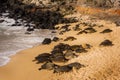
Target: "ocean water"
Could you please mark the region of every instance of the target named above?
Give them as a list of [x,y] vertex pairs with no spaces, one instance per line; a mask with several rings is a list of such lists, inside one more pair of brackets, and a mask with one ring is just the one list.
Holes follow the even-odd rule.
[[[51,33],[51,31],[49,30],[40,30],[36,29],[35,31],[31,32],[31,34],[24,34],[26,33],[26,29],[28,28],[24,27],[24,25],[20,26],[10,26],[15,23],[15,20],[13,19],[11,19],[5,16],[9,14],[10,13],[3,13],[3,14],[0,18],[0,20],[5,20],[4,22],[0,23],[0,66],[3,66],[7,64],[10,60],[10,56],[14,55],[21,50],[25,49],[30,48],[41,43],[44,39],[44,38],[48,37],[46,38],[53,38],[55,34]],[[21,24],[23,24],[22,22]]]

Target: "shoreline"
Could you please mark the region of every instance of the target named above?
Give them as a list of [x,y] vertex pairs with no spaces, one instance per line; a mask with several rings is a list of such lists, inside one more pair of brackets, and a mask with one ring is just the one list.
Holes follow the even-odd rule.
[[[4,80],[41,80],[81,80],[91,80],[93,79],[98,80],[107,79],[105,80],[117,79],[119,80],[120,77],[119,72],[120,67],[119,64],[119,59],[120,59],[119,55],[119,51],[120,45],[118,44],[120,39],[119,37],[120,31],[118,27],[116,27],[116,25],[109,21],[99,20],[98,20],[94,23],[98,24],[102,24],[105,26],[103,27],[95,27],[95,29],[99,32],[88,34],[75,35],[79,32],[72,30],[63,34],[64,35],[58,35],[56,36],[63,39],[57,42],[52,42],[51,44],[47,45],[39,45],[32,48],[21,51],[16,54],[17,55],[12,56],[12,59],[6,66],[0,67],[0,78]],[[53,48],[56,45],[60,43],[66,43],[71,45],[80,44],[90,43],[93,47],[86,53],[82,53],[78,55],[80,56],[74,59],[72,59],[67,63],[76,62],[76,61],[81,63],[85,65],[87,67],[82,68],[79,70],[78,71],[74,70],[70,72],[61,74],[53,74],[53,71],[43,70],[39,71],[38,68],[40,68],[41,64],[37,64],[34,62],[33,61],[36,56],[42,53],[50,52]],[[106,47],[100,47],[99,44],[106,39],[110,39],[114,44],[114,46]],[[100,34],[100,31],[102,31],[107,28],[109,28],[113,30],[113,32],[104,34]],[[74,41],[62,41],[66,38],[70,36],[73,36],[78,39]],[[71,29],[78,23],[72,23],[70,27]],[[86,20],[90,21],[87,19],[86,19]],[[115,75],[116,74],[118,75]]]

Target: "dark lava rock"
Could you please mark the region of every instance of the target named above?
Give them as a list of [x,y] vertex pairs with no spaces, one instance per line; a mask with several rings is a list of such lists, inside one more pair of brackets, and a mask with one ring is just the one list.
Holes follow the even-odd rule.
[[24,33],[30,35],[32,33],[30,32],[26,32]]
[[56,66],[54,70],[54,73],[59,73],[64,72],[68,72],[72,71],[72,67],[70,67],[66,65],[62,66]]
[[56,31],[52,31],[51,33],[58,33]]
[[77,39],[77,38],[70,36],[71,37],[67,37],[64,41],[72,41]]
[[60,40],[59,39],[58,37],[54,37],[52,41],[56,42]]
[[10,26],[21,26],[23,24],[18,23],[17,24],[13,24]]
[[27,31],[34,31],[34,28],[33,27],[29,27],[28,26]]
[[41,66],[42,67],[38,69],[40,70],[44,69],[49,70],[53,70],[55,66],[55,64],[51,62],[47,62],[45,63]]
[[51,54],[47,53],[43,53],[41,54],[34,58],[36,59],[33,61],[37,61],[37,65],[38,63],[49,62],[50,60],[50,58]]
[[100,46],[113,46],[113,45],[112,41],[108,40],[103,40],[105,41],[101,42]]
[[70,59],[78,57],[77,56],[75,53],[74,54],[72,50],[67,50],[64,54],[65,58],[69,60]]
[[45,38],[42,43],[43,44],[50,44],[51,43],[51,39],[49,38]]
[[99,33],[109,33],[113,31],[110,29],[106,29],[101,32]]
[[0,23],[4,22],[4,20],[0,20]]
[[79,69],[85,66],[77,62],[75,62],[73,63],[68,64],[68,66],[76,69]]

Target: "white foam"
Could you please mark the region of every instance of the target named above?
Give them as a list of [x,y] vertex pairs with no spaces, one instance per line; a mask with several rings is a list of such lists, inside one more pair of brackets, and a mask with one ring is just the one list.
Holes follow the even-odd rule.
[[[53,37],[53,34],[48,30],[36,30],[29,35],[25,34],[26,30],[26,27],[22,26],[9,26],[15,23],[15,20],[14,19],[10,19],[4,16],[9,15],[7,14],[3,14],[5,15],[1,17],[3,18],[0,18],[1,19],[6,20],[2,23],[0,23],[0,66],[6,65],[10,60],[10,58],[9,57],[16,54],[18,52],[22,50],[27,48],[31,48],[31,47],[41,43],[45,37]],[[33,25],[32,23],[31,25]]]
[[3,56],[1,57],[0,55],[0,66],[3,66],[7,64],[10,60],[10,58],[5,56]]

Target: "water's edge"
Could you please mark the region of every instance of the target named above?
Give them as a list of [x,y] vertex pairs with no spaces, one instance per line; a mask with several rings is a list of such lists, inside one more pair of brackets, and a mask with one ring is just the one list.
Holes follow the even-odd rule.
[[[41,43],[43,40],[43,39],[47,37],[48,38],[53,38],[55,35],[55,33],[51,33],[51,31],[49,30],[43,30],[39,29],[39,30],[37,29],[32,32],[29,32],[32,34],[25,34],[26,32],[27,27],[24,27],[24,24],[22,23],[21,22],[22,26],[10,26],[15,23],[15,20],[13,19],[11,19],[5,16],[9,14],[10,13],[4,13],[2,14],[4,15],[0,16],[0,20],[5,20],[1,23],[0,24],[0,66],[4,66],[5,65],[10,61],[10,56],[14,55],[18,52],[25,49],[30,48],[36,45]],[[20,21],[19,19],[18,21]]]

